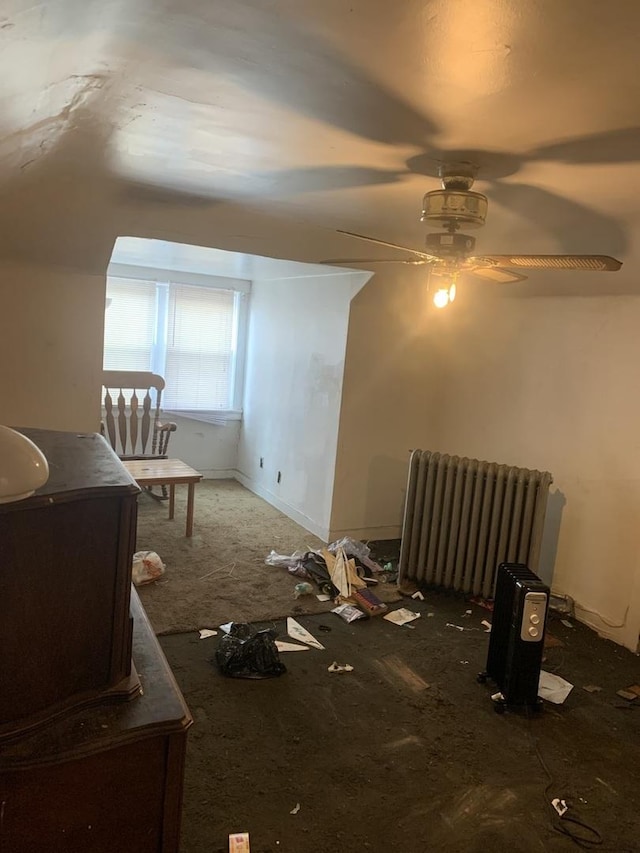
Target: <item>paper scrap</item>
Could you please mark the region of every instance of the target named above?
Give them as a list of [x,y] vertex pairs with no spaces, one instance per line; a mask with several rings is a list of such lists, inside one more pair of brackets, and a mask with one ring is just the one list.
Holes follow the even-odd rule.
[[341,673],[352,672],[355,668],[349,664],[338,664],[335,660],[328,668],[328,672],[333,673]]
[[574,627],[572,623],[569,620],[565,619],[560,619],[561,622],[565,627],[572,628]]
[[231,627],[233,623],[234,622],[229,622],[219,626],[220,630],[221,630],[226,633],[230,633]]
[[481,620],[481,625],[485,628],[485,632],[490,632],[492,628],[492,624],[487,620]]
[[451,627],[456,629],[460,631],[464,631],[465,630],[464,627],[456,625],[452,623],[446,623],[445,627]]
[[541,670],[540,673],[538,692],[539,697],[555,704],[563,704],[572,689],[574,685],[557,675]]
[[582,687],[586,692],[593,693],[599,692],[603,689],[600,686],[596,685],[586,685]]
[[550,802],[560,817],[561,817],[568,811],[568,807],[564,799],[555,798]]
[[331,596],[327,594],[317,594],[316,597],[318,601],[325,602],[331,600]]
[[640,685],[636,684],[635,684],[626,688],[627,691],[635,694],[640,697]]
[[291,815],[296,815],[300,811],[301,807],[300,803],[297,803],[296,805],[290,812]]
[[424,596],[422,592],[418,589],[411,597],[412,599],[417,600],[424,600]]
[[287,617],[287,633],[292,638],[300,641],[319,650],[324,650],[325,648],[318,640],[299,623],[291,617]]
[[366,614],[354,605],[346,604],[341,604],[331,610],[332,614],[333,612],[349,624],[357,619],[366,618]]
[[217,635],[217,631],[209,629],[200,629],[199,632],[199,638],[202,639],[208,638]]
[[402,626],[421,617],[421,613],[416,613],[406,608],[400,608],[384,615],[382,618],[397,625]]
[[308,651],[310,647],[287,642],[285,641],[276,640],[276,646],[279,652],[287,652],[304,651]]
[[229,835],[229,853],[250,853],[250,848],[249,833],[237,833]]
[[426,614],[428,618],[434,617],[434,612],[429,612]]

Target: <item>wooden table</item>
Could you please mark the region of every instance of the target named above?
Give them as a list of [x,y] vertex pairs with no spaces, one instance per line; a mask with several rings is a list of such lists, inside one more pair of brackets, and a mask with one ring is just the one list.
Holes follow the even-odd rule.
[[195,489],[195,484],[202,479],[202,474],[180,460],[174,459],[146,460],[138,460],[124,461],[123,463],[129,473],[141,487],[157,485],[169,485],[169,519],[174,519],[175,497],[175,484],[188,484],[186,531],[186,537],[192,537],[193,524]]

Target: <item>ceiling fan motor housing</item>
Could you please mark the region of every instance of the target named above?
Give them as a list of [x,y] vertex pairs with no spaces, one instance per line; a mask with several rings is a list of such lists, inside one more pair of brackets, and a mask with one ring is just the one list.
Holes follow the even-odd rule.
[[461,259],[465,258],[474,250],[476,241],[475,238],[468,235],[457,233],[431,233],[426,236],[425,244],[427,252],[440,258],[444,258]]
[[488,207],[487,198],[482,194],[462,189],[447,188],[429,192],[424,195],[421,220],[440,222],[443,226],[453,230],[462,225],[471,228],[482,227],[485,223]]

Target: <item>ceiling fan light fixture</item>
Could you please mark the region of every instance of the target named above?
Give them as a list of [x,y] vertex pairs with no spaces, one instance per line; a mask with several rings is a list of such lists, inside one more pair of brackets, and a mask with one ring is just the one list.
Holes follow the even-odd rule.
[[487,198],[482,194],[466,190],[448,189],[449,188],[427,192],[423,198],[421,221],[440,222],[445,227],[456,228],[462,225],[468,228],[479,228],[485,224],[488,208]]

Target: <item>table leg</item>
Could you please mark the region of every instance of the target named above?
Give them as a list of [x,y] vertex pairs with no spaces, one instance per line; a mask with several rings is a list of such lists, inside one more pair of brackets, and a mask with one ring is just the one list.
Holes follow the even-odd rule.
[[188,483],[187,513],[186,526],[186,537],[191,537],[193,529],[194,502],[195,490],[195,483]]
[[174,518],[175,500],[175,484],[170,484],[169,501],[169,518],[170,520]]

